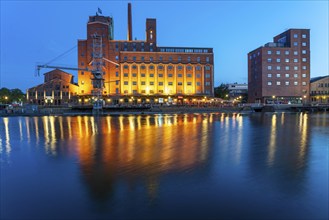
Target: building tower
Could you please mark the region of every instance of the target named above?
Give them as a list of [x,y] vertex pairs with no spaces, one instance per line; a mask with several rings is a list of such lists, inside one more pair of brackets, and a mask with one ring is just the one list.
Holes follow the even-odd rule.
[[128,28],[127,39],[128,41],[132,41],[133,40],[132,37],[132,20],[131,7],[131,3],[128,3]]

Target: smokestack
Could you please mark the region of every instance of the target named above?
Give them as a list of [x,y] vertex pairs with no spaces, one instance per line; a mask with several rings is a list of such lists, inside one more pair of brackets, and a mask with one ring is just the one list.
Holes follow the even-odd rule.
[[128,3],[128,32],[127,36],[128,40],[127,38],[128,41],[132,41],[132,20],[131,7],[131,3]]

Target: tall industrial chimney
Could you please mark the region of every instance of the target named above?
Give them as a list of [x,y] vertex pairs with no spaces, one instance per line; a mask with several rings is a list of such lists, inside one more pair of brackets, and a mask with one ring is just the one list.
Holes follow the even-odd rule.
[[128,41],[132,41],[132,22],[131,7],[131,3],[128,3],[128,28],[127,39]]

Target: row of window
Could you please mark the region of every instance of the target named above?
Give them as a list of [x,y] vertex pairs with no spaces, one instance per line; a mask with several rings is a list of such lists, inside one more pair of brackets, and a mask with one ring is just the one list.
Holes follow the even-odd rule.
[[[281,76],[280,72],[279,74],[278,72],[276,75],[277,78],[280,78]],[[270,73],[268,74],[267,75],[268,78],[272,78],[272,74]],[[292,75],[295,77],[293,78],[298,78],[298,74],[296,73]],[[290,76],[290,74],[286,73],[285,76],[287,78],[291,77]],[[307,74],[302,74],[302,77],[305,78],[307,77]]]
[[[170,65],[166,67],[168,68],[166,69],[170,70],[174,69],[174,66]],[[158,70],[163,70],[164,68],[164,66],[160,65],[156,67],[158,67]],[[193,66],[186,66],[187,71],[188,70],[192,70],[193,68]],[[199,71],[201,70],[201,66],[197,66],[196,65],[195,70]],[[178,67],[177,65],[177,69],[179,70],[182,70],[184,66],[179,65]],[[155,66],[151,65],[150,64],[149,69],[153,70],[154,68],[155,70]],[[146,69],[146,66],[141,64],[140,69]],[[212,68],[209,66],[205,66],[205,70],[209,70]],[[124,65],[123,68],[125,69],[129,69],[129,66],[128,65]],[[137,66],[136,65],[132,65],[132,69],[137,69]]]
[[[209,73],[205,74],[205,78],[210,78],[211,76],[211,74],[207,74]],[[177,74],[178,79],[183,77],[183,74],[179,74],[181,73]],[[192,74],[188,74],[190,73],[186,74],[187,79],[192,77]],[[146,74],[141,72],[140,77],[146,77]],[[170,73],[169,74],[168,72],[167,77],[173,77],[174,74]],[[123,77],[129,77],[129,74],[128,73],[124,73]],[[137,77],[137,73],[132,73],[132,77]],[[196,78],[201,78],[201,74],[196,74]],[[160,73],[159,72],[158,77],[162,78],[163,76],[164,75]],[[152,73],[148,75],[150,76],[149,77],[153,78],[154,76],[154,74]]]
[[[272,81],[268,81],[267,84],[267,85],[271,86],[272,85]],[[287,81],[285,83],[286,86],[289,86],[291,84],[289,83],[291,82]],[[278,81],[277,80],[276,85],[281,85],[281,83],[282,82]],[[297,86],[298,84],[298,82],[296,81],[292,83],[294,84],[293,85]],[[302,85],[305,86],[308,84],[306,82],[302,82]]]
[[[302,38],[304,39],[308,36],[306,34],[302,34]],[[295,39],[298,38],[298,34],[294,34],[293,36]]]
[[[132,81],[132,85],[137,86],[138,83],[136,81]],[[159,87],[164,85],[164,82],[158,82]],[[183,85],[183,82],[177,82],[178,87]],[[205,82],[205,86],[209,86],[212,84],[209,82]],[[155,83],[152,81],[150,82],[149,83],[150,86],[154,86]],[[168,86],[173,86],[174,83],[172,82],[168,82]],[[192,82],[187,82],[186,85],[188,86],[192,86]],[[124,85],[129,85],[129,82],[128,81],[124,81]],[[141,81],[141,85],[146,85],[146,82],[145,81]],[[198,86],[201,86],[201,82],[196,82],[197,87]]]
[[327,90],[324,90],[320,91],[311,91],[311,94],[315,94],[313,95],[320,94],[329,94],[329,90],[325,91]]
[[185,53],[208,53],[208,49],[198,49],[182,48],[160,48],[160,52],[170,52]]
[[[267,70],[272,70],[275,69],[271,67],[273,66],[267,66]],[[281,66],[276,66],[276,70],[281,70]],[[290,66],[285,66],[285,70],[290,70]],[[307,66],[302,66],[302,70],[307,70]],[[294,68],[294,70],[298,70],[298,66],[294,66],[293,70]]]
[[[298,63],[298,58],[294,58],[293,61],[294,63]],[[286,58],[284,61],[287,63],[291,62],[290,61],[290,59]],[[272,61],[272,58],[268,58],[267,61],[269,63],[273,62]],[[280,63],[281,61],[280,57],[279,59],[278,57],[276,60],[277,63]],[[302,58],[302,62],[307,62],[307,58]]]
[[[149,90],[148,92],[145,90],[141,90],[141,93],[144,94],[155,94],[154,90]],[[183,90],[177,90],[176,93],[179,94],[183,94]],[[209,90],[205,90],[205,94],[211,94],[211,91]],[[138,94],[138,91],[136,90],[132,90],[133,95],[134,94]],[[196,94],[200,94],[202,93],[201,90],[196,90]],[[162,94],[165,92],[162,90],[158,90],[159,95],[160,94]],[[187,94],[191,94],[192,92],[192,90],[187,90]],[[124,94],[129,94],[128,90],[124,90]],[[173,91],[172,90],[168,90],[168,91],[169,94],[173,94]],[[116,94],[119,94],[119,89],[116,89]]]
[[[183,60],[181,56],[179,56],[177,60],[179,62],[183,62]],[[199,57],[197,57],[195,61],[199,63],[200,61],[201,63],[201,58]],[[136,62],[137,58],[138,57],[134,56],[132,57],[132,61]],[[187,62],[192,62],[191,57],[187,57]],[[149,57],[149,61],[152,62],[154,61],[154,58],[153,57]],[[143,56],[141,56],[140,59],[141,61],[145,61],[145,57]],[[171,57],[170,55],[168,61],[171,62],[173,61],[172,55]],[[163,61],[163,57],[161,56],[159,56],[159,61],[161,62]],[[206,57],[206,62],[208,63],[210,62],[210,58],[208,57]],[[126,56],[124,56],[124,61],[128,61],[128,57]],[[120,57],[116,56],[116,60],[119,60],[119,58]]]
[[329,87],[329,83],[318,83],[318,86],[319,88],[324,87]]
[[[308,53],[307,52],[306,50],[302,50],[302,54],[304,55]],[[298,55],[298,51],[294,51],[294,55],[298,56],[296,55]],[[272,58],[268,58],[268,60],[267,58],[268,62],[272,62]],[[285,55],[289,55],[289,51],[285,51]],[[288,61],[289,63],[289,59],[285,59],[287,63]],[[277,58],[276,61],[277,59],[277,61],[281,59]],[[279,52],[281,51],[276,51]]]

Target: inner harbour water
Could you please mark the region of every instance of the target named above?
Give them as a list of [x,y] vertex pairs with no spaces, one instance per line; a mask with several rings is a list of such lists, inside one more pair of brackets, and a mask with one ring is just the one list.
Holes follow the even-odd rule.
[[277,113],[227,114],[223,113],[93,116],[0,117],[0,219],[181,219],[328,219],[329,113]]

